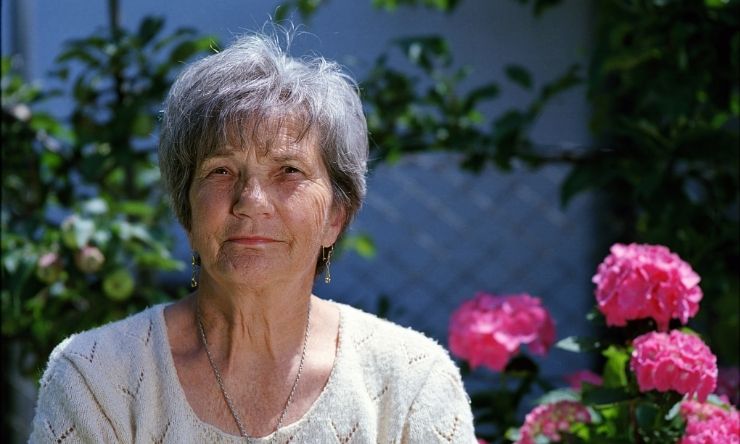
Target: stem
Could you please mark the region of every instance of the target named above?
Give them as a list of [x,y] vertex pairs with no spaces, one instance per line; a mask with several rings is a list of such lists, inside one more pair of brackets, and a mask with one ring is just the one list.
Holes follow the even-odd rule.
[[634,432],[634,444],[643,444],[643,440],[639,431],[639,427],[637,422],[636,411],[635,401],[633,399],[630,403],[629,412],[630,410],[630,421],[632,425]]
[[108,0],[109,25],[115,41],[117,41],[120,33],[120,9],[118,0]]
[[[108,0],[108,4],[109,22],[112,42],[116,49],[111,56],[110,65],[110,71],[114,81],[115,102],[110,105],[112,111],[115,116],[115,111],[123,108],[125,99],[124,84],[125,80],[123,75],[124,65],[122,57],[124,49],[122,40],[124,34],[120,22],[120,9],[119,0]],[[116,117],[110,123],[113,127],[111,145],[113,150],[121,150],[126,151],[130,150],[130,136],[122,132],[115,123]],[[135,189],[134,182],[135,173],[133,159],[129,159],[123,163],[125,171],[125,189],[133,193]]]
[[521,380],[517,388],[514,393],[514,397],[515,403],[514,407],[517,408],[521,402],[522,398],[528,393],[535,378],[535,376],[533,373],[527,372],[525,376]]
[[123,81],[122,68],[119,54],[122,32],[120,24],[120,9],[118,0],[108,0],[109,23],[111,34],[111,39],[117,50],[113,53],[111,63],[111,69],[114,79],[116,97],[116,101],[119,106],[122,102],[123,96]]

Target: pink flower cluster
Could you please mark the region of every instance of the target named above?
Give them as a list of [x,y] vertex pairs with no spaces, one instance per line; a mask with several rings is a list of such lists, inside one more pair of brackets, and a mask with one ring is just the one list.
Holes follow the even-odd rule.
[[588,409],[583,405],[575,401],[564,400],[553,403],[540,405],[534,408],[525,418],[524,424],[520,429],[520,435],[515,444],[536,444],[538,436],[544,436],[552,442],[559,442],[561,439],[560,432],[569,431],[575,423],[588,423],[592,420]]
[[468,361],[473,369],[481,365],[497,371],[503,370],[510,358],[517,354],[521,345],[526,344],[532,353],[544,355],[555,340],[555,330],[554,323],[548,311],[541,306],[540,299],[526,294],[498,296],[478,292],[474,298],[463,303],[452,315],[449,328],[449,345],[452,353]]
[[681,394],[696,395],[701,402],[705,401],[710,393],[715,389],[718,371],[715,356],[704,342],[698,337],[675,330],[668,333],[651,332],[640,336],[633,341],[634,348],[629,365],[636,375],[638,384],[641,391],[657,390],[662,392],[673,390]]
[[584,381],[585,382],[597,386],[601,386],[603,383],[603,379],[600,375],[596,374],[589,370],[581,370],[570,374],[563,377],[573,390],[580,390]]
[[678,444],[740,444],[740,413],[731,405],[724,407],[708,403],[702,403],[690,400],[682,402],[680,411],[686,422],[686,427],[684,435]]
[[598,267],[597,274],[591,279],[596,285],[596,297],[600,311],[604,314],[608,325],[624,326],[628,320],[652,318],[657,322],[659,331],[667,331],[670,319],[677,318],[684,324],[697,313],[703,294],[698,285],[700,278],[689,265],[663,245],[615,244],[610,248],[610,253]]

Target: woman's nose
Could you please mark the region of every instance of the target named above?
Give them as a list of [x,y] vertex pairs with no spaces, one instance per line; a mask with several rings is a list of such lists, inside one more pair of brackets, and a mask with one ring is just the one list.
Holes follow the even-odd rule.
[[251,177],[240,184],[237,191],[237,198],[234,207],[234,212],[238,215],[250,217],[262,214],[268,214],[272,211],[272,207],[267,190],[263,183],[257,177]]

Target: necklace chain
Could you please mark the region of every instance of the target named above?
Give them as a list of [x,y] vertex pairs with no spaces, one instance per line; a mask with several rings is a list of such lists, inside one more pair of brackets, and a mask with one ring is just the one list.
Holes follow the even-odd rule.
[[[216,380],[229,410],[237,426],[242,437],[249,439],[248,435],[241,419],[235,407],[232,399],[227,392],[220,372],[210,352],[203,325],[202,316],[198,302],[196,300],[196,316],[200,337],[208,358],[209,363],[214,373]],[[302,372],[305,359],[308,340],[310,336],[311,312],[311,301],[309,298],[306,327],[305,328],[303,344],[298,370],[289,395],[275,427],[275,433],[282,425],[283,421],[295,394]]]

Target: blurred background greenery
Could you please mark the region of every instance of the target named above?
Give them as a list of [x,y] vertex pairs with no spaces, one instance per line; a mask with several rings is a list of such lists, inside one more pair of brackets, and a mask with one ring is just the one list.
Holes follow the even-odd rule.
[[[562,206],[583,191],[595,190],[604,203],[598,226],[605,247],[615,241],[665,244],[691,264],[703,278],[704,302],[693,326],[703,334],[723,365],[738,364],[740,296],[739,192],[740,58],[740,0],[604,0],[597,5],[593,49],[587,65],[575,64],[542,86],[535,87],[534,74],[516,63],[505,66],[506,85],[493,81],[463,88],[470,68],[457,64],[450,46],[441,34],[395,39],[361,82],[375,162],[392,163],[410,153],[445,150],[462,154],[460,168],[483,174],[489,169],[508,170],[516,163],[535,169],[554,163],[568,165],[569,173],[561,184]],[[186,287],[166,288],[157,277],[162,272],[182,269],[186,265],[172,258],[171,218],[159,188],[155,145],[159,106],[181,64],[219,48],[220,42],[191,28],[165,33],[163,18],[147,17],[133,30],[120,26],[118,0],[108,0],[109,26],[92,35],[67,42],[52,74],[61,88],[41,88],[23,80],[8,57],[2,59],[2,304],[3,366],[15,365],[36,380],[51,349],[66,336],[185,293]],[[585,84],[592,113],[593,146],[578,149],[536,144],[529,133],[542,111],[559,93]],[[373,5],[390,13],[399,8],[423,8],[454,15],[460,0],[372,0]],[[500,95],[502,88],[519,88],[532,92],[531,103],[492,114],[483,110]],[[286,2],[275,19],[299,16],[310,29],[311,19],[329,0],[293,0]],[[44,111],[46,101],[61,96],[74,103],[70,114],[61,118]],[[536,17],[558,7],[559,0],[515,0],[528,5]],[[368,249],[362,238],[349,238],[344,248]],[[400,55],[411,67],[401,71],[387,61]],[[4,421],[3,435],[12,436],[11,426]],[[514,418],[501,418],[502,430]]]

